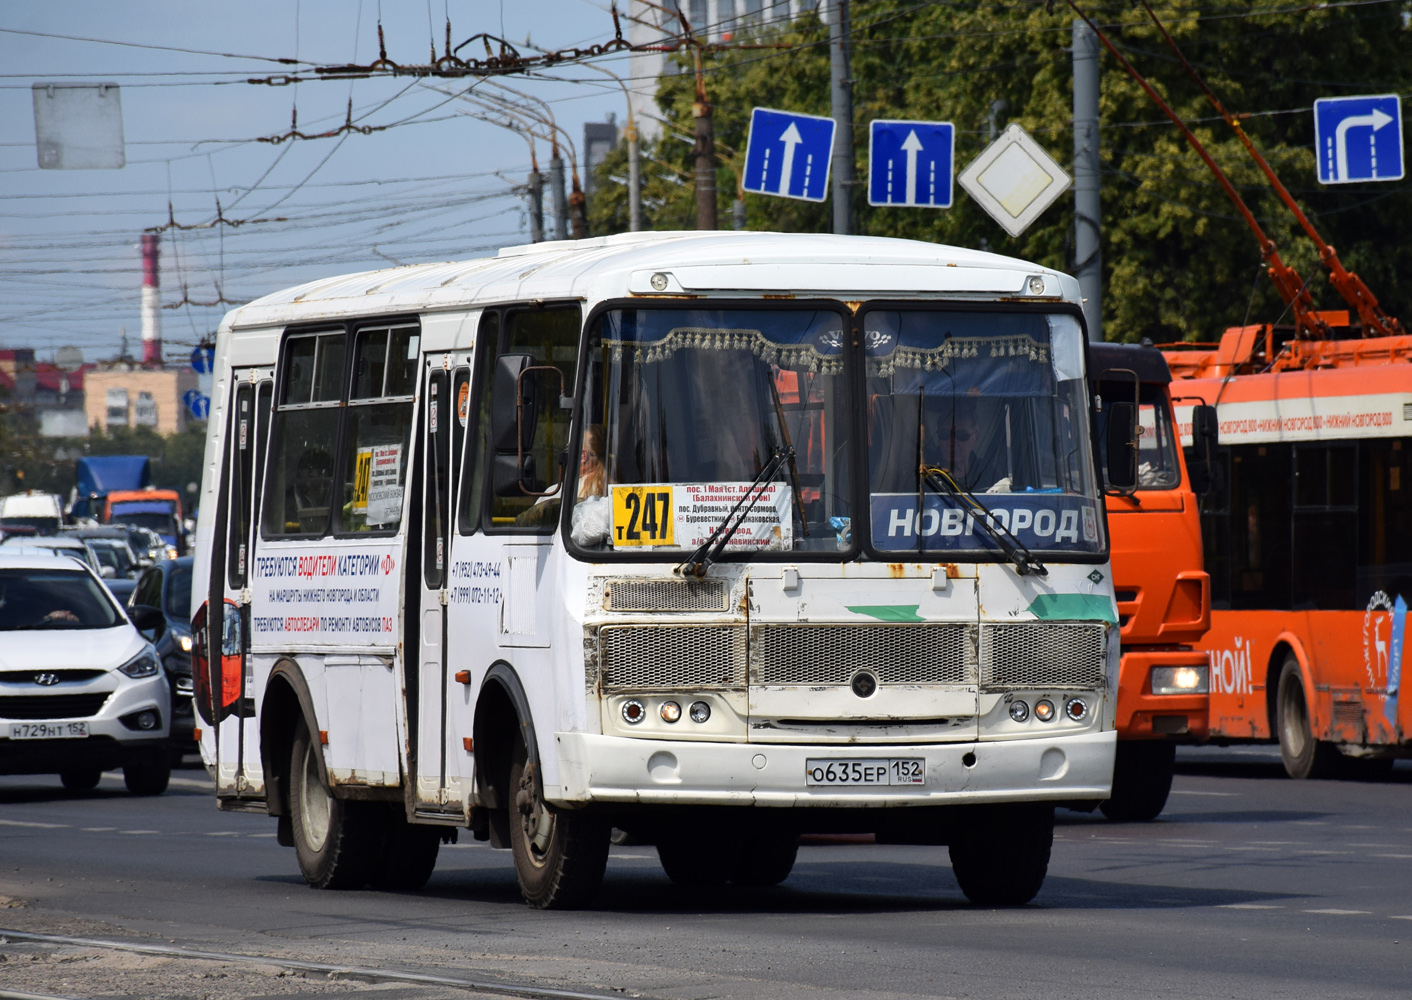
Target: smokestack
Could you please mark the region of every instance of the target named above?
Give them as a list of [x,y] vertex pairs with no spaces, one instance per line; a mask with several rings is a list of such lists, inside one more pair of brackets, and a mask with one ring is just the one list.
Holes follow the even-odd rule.
[[160,366],[162,362],[162,350],[160,325],[159,278],[159,234],[142,234],[141,241],[143,264],[143,280],[141,300],[141,308],[143,355],[143,364],[149,366]]

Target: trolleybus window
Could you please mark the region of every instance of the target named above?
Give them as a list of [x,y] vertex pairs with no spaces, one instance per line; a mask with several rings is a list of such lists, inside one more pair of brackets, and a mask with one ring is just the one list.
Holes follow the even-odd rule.
[[615,309],[603,314],[590,335],[578,454],[574,456],[572,539],[580,547],[594,552],[649,553],[671,550],[691,552],[703,543],[745,495],[754,505],[723,550],[727,552],[819,552],[835,559],[853,548],[849,471],[849,397],[845,373],[843,316],[830,308]]
[[863,312],[872,544],[880,551],[998,552],[1002,548],[992,533],[976,525],[978,517],[1001,526],[1028,549],[1097,554],[1106,548],[1085,421],[1088,398],[1082,363],[1082,332],[1075,317],[1063,314],[942,311],[931,309],[871,309]]
[[278,425],[265,498],[263,525],[266,536],[293,535],[318,536],[328,531],[334,470],[333,453],[338,430],[344,366],[345,334],[339,331],[294,335],[286,340],[281,368],[282,385],[278,409]]
[[419,329],[416,325],[360,329],[355,337],[353,393],[348,406],[347,448],[344,469],[341,531],[392,531],[400,525],[407,474],[407,461],[418,360]]

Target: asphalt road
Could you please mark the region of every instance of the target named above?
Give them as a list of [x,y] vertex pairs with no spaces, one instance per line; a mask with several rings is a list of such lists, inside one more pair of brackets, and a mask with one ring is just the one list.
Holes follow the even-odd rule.
[[[1269,749],[1183,751],[1169,808],[1155,824],[1116,825],[1090,815],[1061,812],[1049,878],[1034,904],[1011,910],[974,909],[957,889],[944,849],[824,842],[803,847],[792,877],[776,889],[703,891],[675,887],[663,876],[652,847],[615,847],[597,910],[573,913],[536,913],[519,902],[509,855],[468,841],[444,848],[436,873],[422,893],[318,892],[304,887],[291,850],[277,846],[269,818],[216,812],[202,770],[179,771],[167,796],[130,798],[112,775],[91,795],[69,795],[51,778],[0,778],[0,930],[255,956],[250,962],[126,951],[0,935],[0,997],[8,990],[69,997],[265,997],[359,992],[412,1000],[470,995],[447,982],[385,981],[375,974],[323,971],[341,965],[507,985],[582,992],[659,998],[932,997],[1024,998],[1405,997],[1412,991],[1412,762],[1401,762],[1388,782],[1291,782]],[[317,966],[295,970],[278,963],[298,960]]]

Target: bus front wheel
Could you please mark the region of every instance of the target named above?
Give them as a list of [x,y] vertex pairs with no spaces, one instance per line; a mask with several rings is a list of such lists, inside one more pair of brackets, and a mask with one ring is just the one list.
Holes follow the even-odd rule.
[[301,873],[310,886],[321,889],[357,889],[366,884],[383,843],[386,823],[377,803],[355,802],[335,798],[321,776],[318,758],[319,748],[302,719],[297,726],[292,746],[289,787],[291,830]]
[[1029,902],[1039,891],[1046,875],[1052,846],[1054,823],[1054,808],[1046,804],[1014,803],[972,807],[950,839],[949,852],[954,874],[962,891],[973,904],[989,906],[1016,906]]
[[1302,779],[1332,777],[1337,767],[1339,755],[1337,748],[1330,743],[1318,740],[1313,735],[1307,699],[1297,658],[1290,652],[1286,657],[1280,673],[1277,690],[1277,722],[1278,738],[1285,770],[1291,778]]
[[1162,811],[1169,796],[1174,774],[1175,758],[1175,744],[1165,740],[1120,740],[1117,745],[1111,797],[1098,807],[1108,819],[1117,822],[1148,822],[1154,820]]
[[611,828],[591,816],[555,810],[544,801],[537,766],[530,764],[524,745],[517,742],[509,774],[509,820],[511,848],[518,882],[524,899],[531,906],[542,909],[568,909],[586,905],[599,888],[606,868]]

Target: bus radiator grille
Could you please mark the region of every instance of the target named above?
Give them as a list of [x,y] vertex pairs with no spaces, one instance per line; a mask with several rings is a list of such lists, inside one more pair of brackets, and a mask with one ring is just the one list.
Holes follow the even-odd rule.
[[981,687],[987,689],[1042,688],[1094,688],[1103,686],[1106,663],[1106,627],[1101,624],[1063,624],[1021,623],[987,626],[981,630]]
[[600,660],[604,690],[687,689],[739,689],[744,687],[746,671],[746,629],[740,626],[653,625],[605,625],[599,630]]
[[847,686],[861,669],[872,671],[881,685],[964,685],[977,683],[977,627],[965,624],[926,623],[887,625],[756,625],[751,632],[751,679],[753,684],[769,686]]
[[725,580],[633,579],[607,580],[604,587],[604,610],[653,612],[668,611],[690,611],[707,612],[728,610],[729,586]]

